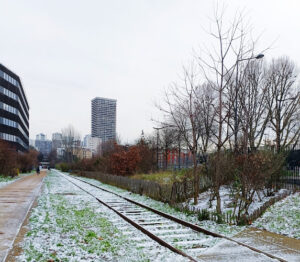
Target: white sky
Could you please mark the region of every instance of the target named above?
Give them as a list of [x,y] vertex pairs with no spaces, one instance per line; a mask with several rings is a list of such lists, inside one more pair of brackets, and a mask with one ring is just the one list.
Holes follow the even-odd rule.
[[[37,133],[44,132],[50,139],[52,134],[71,124],[83,135],[90,133],[90,100],[97,96],[117,99],[117,131],[123,142],[131,142],[139,136],[142,129],[146,132],[150,132],[155,124],[151,122],[151,118],[156,118],[159,114],[153,103],[159,101],[164,89],[173,81],[177,81],[182,67],[191,57],[192,50],[209,40],[203,29],[208,27],[208,18],[212,16],[214,1],[200,0],[73,0],[0,0],[0,62],[19,75],[25,88],[30,107],[30,137],[34,138]],[[276,41],[272,49],[265,54],[267,59],[288,54],[298,65],[300,60],[300,1],[277,0],[243,0],[225,1],[229,14],[239,9],[244,9],[257,33],[263,33],[261,43],[266,46]]]

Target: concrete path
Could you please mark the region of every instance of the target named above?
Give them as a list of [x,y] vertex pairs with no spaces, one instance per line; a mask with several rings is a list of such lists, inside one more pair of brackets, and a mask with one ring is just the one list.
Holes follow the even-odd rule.
[[277,257],[279,257],[287,261],[300,261],[300,240],[281,235],[264,230],[259,229],[250,227],[236,235],[233,239],[244,243],[255,248],[262,250],[271,254]]
[[20,179],[0,189],[0,262],[4,261],[9,251],[12,246],[15,239],[24,220],[34,201],[39,193],[42,183],[43,179],[46,175],[46,171],[42,171],[40,175],[31,175]]
[[[265,252],[289,262],[296,261],[300,262],[300,240],[295,239],[287,237],[266,231],[254,228],[248,228],[234,236],[233,239]],[[227,240],[223,240],[215,246],[209,249],[202,254],[198,258],[204,261],[229,261],[231,262],[236,261],[240,262],[249,261],[278,261],[277,259],[273,259],[263,254],[258,253],[253,251],[248,248],[239,245],[233,242]]]

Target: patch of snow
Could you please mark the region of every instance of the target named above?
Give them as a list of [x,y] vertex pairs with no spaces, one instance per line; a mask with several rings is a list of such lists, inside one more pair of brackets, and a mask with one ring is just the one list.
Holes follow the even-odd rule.
[[284,235],[298,239],[300,239],[300,192],[291,195],[280,201],[279,201],[269,208],[265,212],[262,217],[258,218],[252,225],[258,228],[268,230],[268,231]]
[[[42,193],[39,198],[37,207],[33,209],[30,217],[29,230],[24,240],[21,244],[23,252],[16,260],[20,261],[111,261],[189,261],[188,259],[172,252],[151,239],[129,224],[108,208],[98,203],[95,198],[78,188],[53,170],[45,179],[45,185]],[[118,223],[118,228],[114,225]]]
[[[210,199],[211,193],[209,190],[199,194],[197,206],[193,204],[193,199],[188,200],[185,204],[190,210],[199,211],[205,209],[211,212],[215,212],[217,203],[216,199],[212,200],[210,206]],[[268,201],[273,198],[282,195],[289,193],[289,190],[285,189],[282,189],[274,193],[274,196],[266,196],[266,190],[254,194],[253,201],[250,205],[248,210],[248,214],[251,215]],[[234,197],[232,194],[230,186],[220,186],[221,209],[223,213],[233,213],[234,209],[233,203],[234,201]]]
[[[246,227],[240,226],[231,226],[227,224],[219,224],[213,221],[199,221],[196,214],[191,214],[189,215],[179,211],[169,205],[169,204],[154,200],[148,197],[143,195],[135,194],[131,192],[117,187],[102,183],[100,181],[83,177],[80,177],[80,179],[101,187],[110,191],[131,199],[148,206],[171,215],[181,219],[197,225],[205,229],[228,236],[232,236],[243,230]],[[208,194],[208,192],[204,192],[204,194]],[[199,200],[199,206],[201,203]]]

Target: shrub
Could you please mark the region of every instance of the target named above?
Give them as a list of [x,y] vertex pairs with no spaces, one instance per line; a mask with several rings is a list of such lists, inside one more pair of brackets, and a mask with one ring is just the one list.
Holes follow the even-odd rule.
[[108,169],[110,173],[118,175],[129,175],[135,173],[137,169],[138,164],[141,159],[138,148],[137,146],[132,146],[128,148],[123,148],[125,147],[120,146],[115,143],[115,147],[114,151],[109,157],[109,167]]
[[15,149],[16,148],[11,147],[6,141],[2,140],[0,140],[0,174],[1,174],[5,176],[15,176],[18,174],[17,171],[17,153]]
[[70,164],[66,163],[63,162],[63,163],[58,164],[55,166],[63,172],[68,172],[70,169]]
[[210,214],[208,210],[207,209],[203,209],[199,211],[198,214],[198,219],[199,221],[208,220],[210,219]]
[[32,149],[25,153],[19,153],[17,158],[18,166],[21,172],[24,173],[31,171],[37,163],[38,152],[36,150],[32,150]]

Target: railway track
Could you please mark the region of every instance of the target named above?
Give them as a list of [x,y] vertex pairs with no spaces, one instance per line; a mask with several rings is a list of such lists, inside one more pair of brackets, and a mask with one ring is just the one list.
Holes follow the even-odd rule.
[[[63,174],[57,171],[59,173],[67,180],[97,200],[97,201],[113,211],[123,219],[163,246],[178,254],[187,258],[191,261],[202,261],[201,256],[205,250],[206,250],[216,242],[216,239],[224,239],[228,241],[237,248],[243,247],[243,253],[246,248],[248,252],[254,252],[258,255],[265,255],[268,262],[273,260],[277,261],[286,262],[286,260],[241,242],[214,232],[205,229],[152,208],[98,186],[90,183],[79,178]],[[96,196],[92,189],[101,190],[101,196]]]

